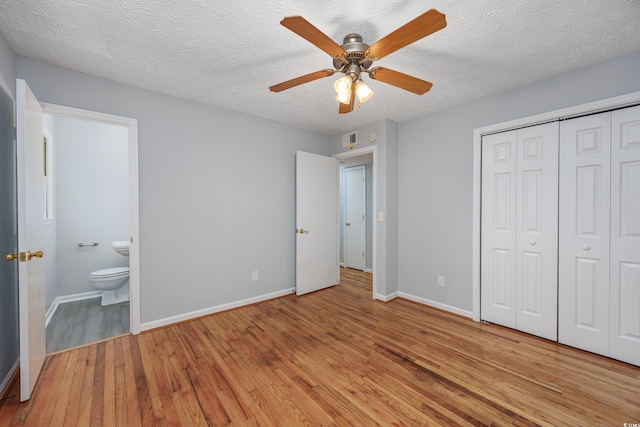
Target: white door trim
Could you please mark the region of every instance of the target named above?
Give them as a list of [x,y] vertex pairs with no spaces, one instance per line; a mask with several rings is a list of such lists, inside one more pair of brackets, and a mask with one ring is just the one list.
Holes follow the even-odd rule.
[[[370,153],[373,155],[372,174],[372,211],[374,216],[377,211],[378,213],[377,204],[377,147],[375,145],[365,147],[335,154],[332,156],[339,160],[342,160]],[[377,294],[377,277],[376,273],[377,257],[377,233],[376,231],[377,223],[374,217],[373,222],[372,233],[372,281],[372,298],[375,299]]]
[[129,260],[130,276],[130,332],[135,335],[140,333],[140,273],[139,240],[139,197],[138,174],[138,119],[131,118],[47,103],[41,103],[44,113],[53,115],[86,120],[126,127],[128,131],[129,161],[129,177],[130,217],[130,230],[131,240]]
[[472,239],[472,319],[480,322],[480,254],[481,180],[481,151],[482,135],[500,132],[555,120],[560,120],[582,115],[604,111],[610,109],[634,105],[640,102],[640,91],[598,101],[565,108],[545,113],[474,129],[473,134],[473,216]]

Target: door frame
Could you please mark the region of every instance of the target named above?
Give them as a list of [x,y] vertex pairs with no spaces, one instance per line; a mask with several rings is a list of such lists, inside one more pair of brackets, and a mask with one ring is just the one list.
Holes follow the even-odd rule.
[[377,290],[377,277],[376,273],[377,257],[377,233],[376,231],[377,223],[375,219],[375,213],[378,212],[377,207],[377,145],[372,145],[366,147],[339,153],[332,155],[339,160],[343,160],[371,153],[373,157],[372,170],[372,212],[374,216],[372,220],[372,299],[376,300]]
[[567,119],[583,115],[596,113],[616,108],[622,108],[640,103],[640,91],[624,95],[593,102],[582,104],[522,118],[474,129],[473,134],[473,205],[472,244],[472,320],[480,322],[480,297],[481,285],[480,281],[481,207],[481,160],[482,136],[486,135],[544,123],[551,121]]
[[137,119],[103,113],[43,102],[41,105],[45,114],[92,121],[107,124],[126,127],[128,134],[129,192],[130,251],[129,257],[130,281],[130,332],[134,335],[141,333],[140,318],[140,267],[139,244],[139,195],[138,172],[138,123]]

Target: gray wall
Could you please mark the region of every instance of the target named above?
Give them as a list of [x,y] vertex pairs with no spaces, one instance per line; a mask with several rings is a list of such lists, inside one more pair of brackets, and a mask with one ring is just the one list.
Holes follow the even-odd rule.
[[[545,112],[629,93],[640,90],[640,51],[632,54],[586,67],[533,84],[411,120],[400,125],[399,176],[399,217],[398,225],[399,247],[399,287],[402,292],[468,311],[472,311],[472,153],[473,129]],[[445,287],[436,287],[437,275],[445,276]]]
[[[40,101],[139,119],[139,162],[141,321],[145,323],[292,288],[295,281],[295,150],[302,150],[326,155],[330,154],[329,138],[320,134],[132,87],[23,58],[18,58],[18,75],[27,81]],[[259,270],[259,282],[251,282],[251,272]]]
[[[126,127],[64,117],[54,116],[55,126],[54,140],[55,144],[55,199],[57,296],[62,296],[95,291],[90,284],[89,275],[94,271],[107,268],[128,266],[129,259],[113,251],[112,242],[116,240],[129,240],[129,196],[128,131]],[[100,245],[93,247],[78,247],[78,243],[97,241]]]
[[[15,190],[15,180],[14,115],[14,108],[16,84],[16,58],[5,39],[0,35],[0,113],[0,254],[4,255],[17,249]],[[17,261],[9,262],[0,259],[0,392],[7,381],[11,369],[17,361],[19,353],[18,320],[17,287]]]

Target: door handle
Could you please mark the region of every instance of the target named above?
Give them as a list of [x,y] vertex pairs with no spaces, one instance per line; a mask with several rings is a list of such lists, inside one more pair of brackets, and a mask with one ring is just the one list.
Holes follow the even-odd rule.
[[345,224],[346,226],[350,226],[351,225],[350,222],[346,222]]
[[589,246],[583,246],[583,250],[588,251],[592,248]]
[[38,258],[42,258],[43,256],[43,252],[44,251],[40,250],[35,252],[28,251],[27,254],[27,260],[31,260],[34,257]]
[[536,241],[530,241],[530,245],[533,246],[537,245],[536,244]]
[[19,259],[19,262],[25,262],[26,260],[26,253],[24,252],[20,252],[17,254],[11,253],[7,253],[5,257],[6,261],[11,261],[15,259]]
[[309,232],[309,230],[306,230],[302,228],[300,228],[299,231],[300,234],[308,234]]

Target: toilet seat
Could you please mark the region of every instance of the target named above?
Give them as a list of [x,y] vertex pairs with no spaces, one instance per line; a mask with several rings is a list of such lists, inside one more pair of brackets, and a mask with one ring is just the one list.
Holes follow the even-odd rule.
[[90,274],[90,279],[104,279],[115,278],[125,276],[129,274],[129,267],[117,267],[113,268],[109,268],[95,271]]

